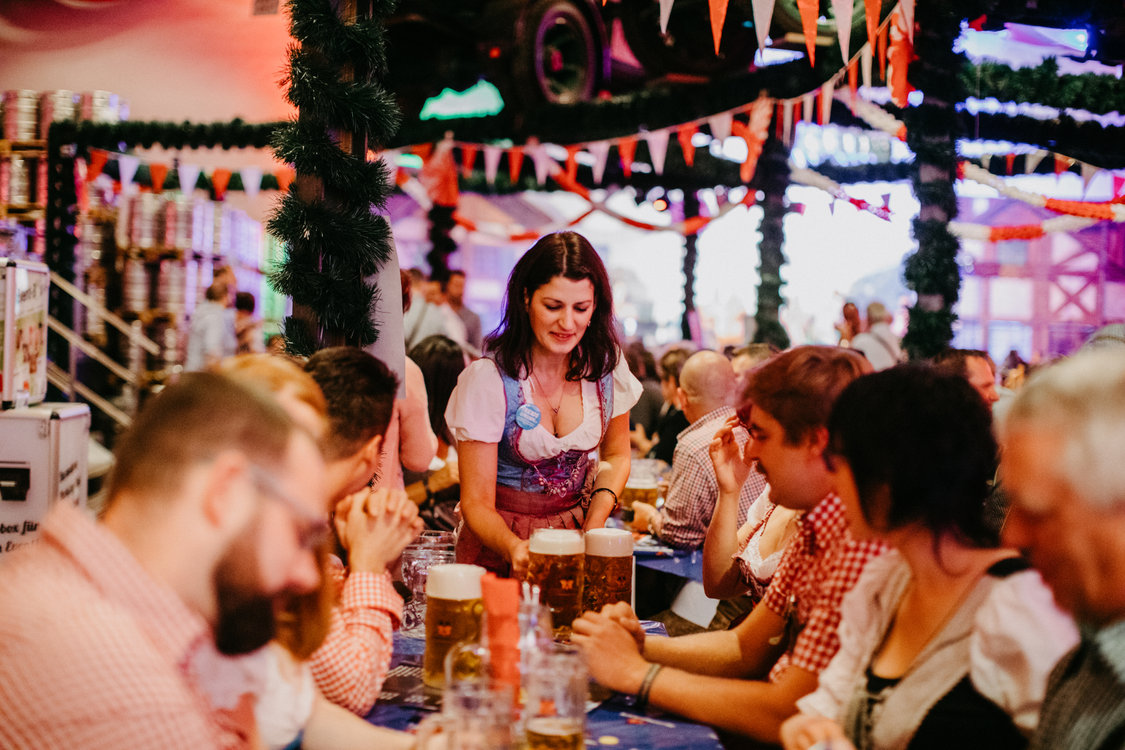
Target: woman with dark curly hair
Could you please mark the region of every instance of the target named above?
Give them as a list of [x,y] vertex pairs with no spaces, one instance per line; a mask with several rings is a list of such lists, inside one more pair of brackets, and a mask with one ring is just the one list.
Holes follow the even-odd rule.
[[1041,577],[1014,550],[1004,549],[982,513],[996,452],[989,408],[963,377],[941,374],[928,366],[903,365],[857,379],[838,397],[829,421],[832,471],[853,535],[884,539],[893,549],[869,563],[842,603],[838,652],[819,677],[818,690],[798,701],[799,714],[783,723],[781,734],[786,750],[807,750],[813,746],[867,750],[915,750],[956,747],[965,750],[1023,749],[1036,724],[1051,667],[1077,641],[1073,622],[1056,607]]
[[528,559],[528,541],[534,528],[596,528],[604,525],[628,479],[630,460],[628,413],[642,390],[620,353],[614,326],[610,283],[603,263],[587,240],[574,232],[545,235],[516,263],[508,282],[500,326],[484,342],[489,357],[472,363],[461,375],[446,412],[447,423],[457,443],[461,477],[461,522],[457,546],[458,562],[473,562],[503,575],[524,576]]

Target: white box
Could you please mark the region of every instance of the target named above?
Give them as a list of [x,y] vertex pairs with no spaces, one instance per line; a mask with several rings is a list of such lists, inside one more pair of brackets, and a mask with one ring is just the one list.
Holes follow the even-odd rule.
[[40,263],[0,257],[0,377],[0,404],[5,409],[39,403],[45,399],[47,388],[47,362],[46,358],[49,274],[48,267]]
[[87,505],[88,451],[90,412],[88,405],[77,403],[44,403],[34,407],[0,411],[0,558],[20,545],[33,541],[38,537],[40,523],[54,504],[60,502],[85,509]]

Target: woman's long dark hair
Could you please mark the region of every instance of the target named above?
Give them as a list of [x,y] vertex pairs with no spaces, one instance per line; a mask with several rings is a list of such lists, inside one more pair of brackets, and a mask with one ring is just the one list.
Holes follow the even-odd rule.
[[514,378],[531,371],[531,352],[535,337],[531,326],[527,302],[536,290],[557,276],[576,281],[588,279],[594,287],[594,310],[589,326],[571,354],[566,376],[568,380],[586,379],[595,381],[613,371],[618,359],[618,340],[613,324],[612,296],[607,272],[598,254],[584,237],[574,232],[561,232],[543,236],[517,262],[509,278],[500,325],[486,338],[485,345],[505,374]]
[[418,366],[423,375],[427,392],[430,425],[436,435],[448,445],[454,445],[455,441],[445,419],[445,410],[460,373],[465,369],[465,353],[459,344],[443,335],[435,334],[423,339],[411,349],[408,355]]

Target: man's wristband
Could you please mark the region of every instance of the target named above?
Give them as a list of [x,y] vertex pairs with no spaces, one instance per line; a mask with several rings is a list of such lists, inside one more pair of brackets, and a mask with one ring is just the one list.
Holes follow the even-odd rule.
[[591,502],[598,492],[604,492],[608,493],[613,497],[614,505],[610,512],[613,513],[619,506],[619,501],[616,492],[607,487],[594,488],[590,495]]
[[657,675],[664,666],[660,664],[651,664],[636,695],[636,700],[634,706],[637,709],[643,709],[647,706],[651,689]]

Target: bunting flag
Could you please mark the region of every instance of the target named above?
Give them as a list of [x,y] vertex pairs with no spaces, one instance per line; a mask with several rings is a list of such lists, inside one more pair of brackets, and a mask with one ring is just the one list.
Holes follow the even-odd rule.
[[759,49],[764,51],[773,15],[775,0],[752,0],[752,9],[753,19]]
[[685,164],[689,167],[693,167],[695,149],[692,140],[697,130],[696,124],[688,124],[677,129],[677,138]]
[[881,14],[881,0],[864,0],[866,26],[868,38],[868,46],[870,50],[876,46],[879,21]]
[[878,29],[877,35],[876,54],[879,64],[880,80],[886,81],[887,52],[889,28],[889,24],[885,24]]
[[153,192],[159,193],[162,192],[164,183],[169,170],[169,166],[161,163],[150,163],[149,166],[150,181]]
[[848,80],[848,87],[850,95],[849,107],[853,114],[855,110],[855,103],[857,99],[858,85],[858,60],[852,60],[847,64]]
[[233,172],[229,169],[222,168],[213,170],[211,177],[212,185],[216,201],[220,201],[224,200]]
[[854,8],[853,0],[831,0],[831,6],[835,15],[837,27],[837,34],[841,50],[842,60],[847,64],[850,59],[850,42],[853,12]]
[[830,123],[831,105],[834,89],[834,82],[830,80],[821,85],[820,89],[819,106],[819,125],[826,126]]
[[895,14],[891,25],[889,59],[890,57],[890,88],[893,102],[901,108],[905,108],[908,104],[909,93],[914,90],[907,78],[907,71],[910,62],[916,58],[913,51],[913,47],[907,35],[901,14]]
[[711,27],[713,36],[715,53],[718,56],[721,42],[722,30],[724,25],[727,10],[728,0],[708,0]]
[[424,159],[419,178],[434,203],[440,206],[451,207],[459,204],[459,188],[457,176],[457,167],[453,152],[454,146],[452,139],[447,136],[430,150],[431,155],[429,159]]
[[[966,161],[962,161],[957,164],[959,176],[978,182],[992,188],[1002,195],[1025,203],[1032,206],[1083,219],[1108,220],[1120,223],[1125,222],[1125,203],[1116,201],[1104,202],[1070,201],[1048,198],[1042,195],[1025,191],[1007,183],[999,177],[988,172],[986,168]],[[1098,170],[1090,165],[1082,164],[1083,178],[1087,183]]]
[[815,66],[815,53],[817,30],[817,23],[819,15],[819,0],[796,0],[797,7],[799,12],[807,51],[810,63],[810,67]]
[[123,187],[132,185],[135,176],[140,164],[140,159],[136,156],[129,154],[119,154],[117,158],[119,173],[119,180]]
[[913,43],[914,35],[914,12],[915,4],[914,0],[900,0],[899,5],[899,10],[902,15],[909,40]]
[[87,182],[92,181],[100,175],[108,161],[109,154],[106,150],[91,148],[89,151],[89,161],[85,178]]
[[483,148],[483,157],[486,181],[489,186],[494,185],[500,160],[503,152],[501,148],[491,145],[485,145]]
[[873,60],[872,49],[872,45],[865,45],[861,51],[860,59],[862,78],[862,85],[866,88],[872,87],[872,64]]
[[1055,154],[1054,159],[1054,171],[1057,179],[1063,172],[1067,172],[1074,162],[1074,160],[1067,157]]
[[647,143],[654,172],[658,175],[662,175],[664,167],[666,154],[670,135],[669,130],[659,130],[644,132],[644,137]]
[[[195,189],[201,169],[199,166],[183,163],[181,162],[177,167],[177,174],[179,181],[181,192],[189,196]],[[279,180],[279,186],[281,181]]]
[[782,137],[783,143],[791,146],[794,114],[794,107],[797,101],[790,99],[782,102],[782,115],[781,119],[783,132]]
[[989,170],[992,155],[991,153],[987,153],[982,155],[981,160],[981,164],[985,171]]
[[251,198],[255,197],[259,194],[261,187],[261,182],[263,174],[263,170],[254,166],[243,167],[239,170],[244,192]]
[[568,145],[566,148],[566,172],[569,177],[573,179],[577,179],[577,154],[581,151],[581,147],[577,145]]
[[1083,195],[1084,197],[1093,178],[1098,170],[1092,165],[1082,162],[1080,164],[1080,172],[1083,185]]
[[[674,0],[659,0],[659,21],[661,34],[666,34],[671,12],[674,4]],[[605,0],[603,0],[603,4],[604,6]]]
[[[295,180],[296,174],[295,170],[290,167],[283,167],[275,172],[274,175],[282,192],[286,192]],[[181,164],[181,176],[183,167]]]
[[622,170],[626,178],[631,177],[636,145],[636,140],[635,136],[629,136],[617,140],[617,144],[621,162]]
[[461,174],[466,178],[470,177],[472,173],[476,156],[479,149],[477,145],[473,144],[463,144],[461,147]]
[[815,94],[811,93],[807,93],[801,97],[802,121],[806,123],[811,123],[813,118],[815,102]]
[[593,180],[595,184],[600,184],[603,179],[607,161],[610,145],[608,141],[597,141],[587,145],[587,150],[593,158],[592,172],[593,176]]
[[532,158],[536,180],[539,185],[545,184],[549,171],[550,166],[554,164],[553,159],[548,155],[544,146],[536,140],[529,139],[528,143],[526,147]]
[[1122,188],[1125,187],[1125,177],[1118,176],[1117,174],[1113,174],[1112,177],[1113,195],[1115,199],[1119,198],[1122,192]]
[[1014,153],[1009,153],[1005,155],[1005,170],[1007,175],[1010,176],[1013,174],[1015,155]]
[[520,147],[516,146],[508,150],[509,164],[509,174],[510,182],[514,185],[518,184],[524,157],[524,150]]
[[712,137],[721,142],[731,135],[731,128],[733,117],[730,112],[725,112],[710,117],[706,120],[710,129]]
[[1025,174],[1033,174],[1046,155],[1046,152],[1041,150],[1035,150],[1025,155]]
[[1097,219],[1092,219],[1070,216],[1061,216],[1047,219],[1038,224],[1011,226],[991,226],[955,221],[948,222],[949,233],[962,238],[997,242],[1016,240],[1030,240],[1039,238],[1051,233],[1073,233],[1084,229],[1097,223]]

